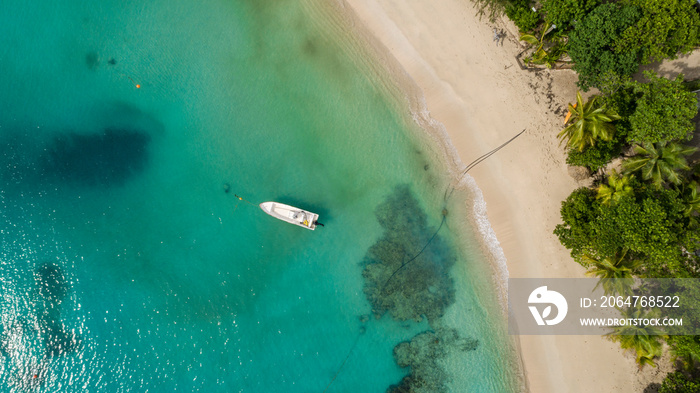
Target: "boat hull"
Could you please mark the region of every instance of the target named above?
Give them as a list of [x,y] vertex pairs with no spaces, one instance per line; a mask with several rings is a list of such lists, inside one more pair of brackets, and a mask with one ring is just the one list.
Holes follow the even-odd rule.
[[262,210],[269,215],[283,221],[311,230],[315,230],[317,220],[320,215],[313,213],[288,205],[276,202],[264,202],[259,205]]

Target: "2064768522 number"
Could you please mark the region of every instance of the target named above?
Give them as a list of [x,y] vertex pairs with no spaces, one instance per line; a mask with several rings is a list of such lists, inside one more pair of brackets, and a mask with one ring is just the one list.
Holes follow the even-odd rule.
[[635,307],[640,306],[644,308],[649,307],[665,307],[679,307],[679,296],[629,296],[625,297],[621,296],[601,296],[601,307],[624,307],[622,306]]

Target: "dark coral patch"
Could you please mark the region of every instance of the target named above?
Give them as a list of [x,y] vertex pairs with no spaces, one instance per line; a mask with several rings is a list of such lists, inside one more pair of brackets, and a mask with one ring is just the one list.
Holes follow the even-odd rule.
[[35,278],[38,286],[39,294],[44,298],[49,300],[53,303],[59,303],[67,296],[68,290],[65,278],[59,266],[53,263],[48,262],[41,265],[35,272]]
[[87,67],[92,70],[96,69],[99,65],[100,59],[99,61],[99,56],[97,52],[91,51],[86,54],[85,58],[85,62]]
[[35,272],[35,279],[38,289],[38,325],[47,356],[54,357],[76,351],[79,345],[79,340],[76,334],[66,328],[62,321],[61,313],[63,300],[67,296],[69,289],[68,283],[60,267],[53,263],[49,262],[41,265]]
[[416,336],[409,342],[402,342],[394,348],[394,357],[398,365],[403,368],[410,367],[411,373],[403,378],[399,384],[391,386],[386,392],[390,393],[440,393],[449,391],[446,383],[449,377],[440,363],[449,354],[455,351],[464,352],[475,351],[478,347],[478,340],[467,337],[461,337],[455,329],[440,328],[435,331],[424,332]]
[[96,186],[121,185],[131,176],[142,171],[145,167],[148,160],[148,146],[150,138],[147,134],[138,131],[121,129],[107,129],[103,133],[84,135],[75,133],[57,137],[48,151],[48,155],[45,161],[44,173],[55,176],[64,181],[85,185]]
[[378,317],[387,312],[396,320],[421,320],[424,315],[431,322],[442,316],[448,306],[454,302],[454,286],[448,272],[457,258],[436,232],[436,228],[428,227],[425,213],[407,185],[398,187],[375,211],[378,221],[385,228],[385,233],[368,251],[363,261],[365,267],[363,273],[365,280],[364,292],[372,305],[374,314]]

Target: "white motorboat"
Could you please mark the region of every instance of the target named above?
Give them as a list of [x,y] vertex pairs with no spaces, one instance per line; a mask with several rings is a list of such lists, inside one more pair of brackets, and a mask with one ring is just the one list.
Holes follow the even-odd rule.
[[316,228],[319,215],[314,213],[308,212],[298,208],[277,202],[264,202],[259,205],[262,210],[268,214],[280,220],[312,230]]

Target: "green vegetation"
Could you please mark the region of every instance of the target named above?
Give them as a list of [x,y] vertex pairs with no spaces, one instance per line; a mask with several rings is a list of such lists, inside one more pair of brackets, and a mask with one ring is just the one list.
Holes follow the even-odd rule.
[[[613,340],[619,342],[622,348],[633,350],[636,354],[637,363],[642,367],[647,364],[655,367],[653,359],[662,355],[662,348],[663,344],[661,340],[664,336],[659,328],[650,326],[645,327],[625,325],[615,328],[611,336]],[[635,308],[626,310],[624,317],[629,318],[651,318],[657,316],[640,308]]]
[[649,72],[644,75],[650,79],[649,83],[632,82],[633,90],[639,97],[635,111],[629,118],[632,128],[628,136],[628,140],[640,143],[648,142],[654,143],[666,140],[670,141],[677,140],[689,140],[694,129],[692,119],[698,112],[696,95],[685,89],[682,74],[673,80],[656,76],[654,73]]
[[[562,223],[555,228],[554,233],[576,261],[587,269],[587,275],[597,277],[606,293],[621,293],[631,290],[627,285],[614,285],[610,278],[657,277],[700,277],[700,165],[695,148],[683,145],[697,132],[692,120],[698,113],[696,90],[700,89],[700,80],[684,83],[682,75],[669,80],[652,73],[645,73],[647,83],[630,80],[641,64],[675,57],[700,46],[700,10],[694,0],[540,0],[473,0],[492,17],[506,13],[520,29],[522,40],[532,45],[532,54],[524,60],[528,64],[555,66],[567,52],[578,75],[578,87],[585,91],[594,86],[601,92],[584,103],[579,91],[576,106],[568,105],[572,116],[558,136],[567,143],[567,163],[588,168],[597,174],[593,187],[576,189],[561,205]],[[685,369],[667,375],[661,388],[662,393],[700,392],[700,336],[670,336],[654,335],[647,329],[625,326],[618,329],[610,336],[624,348],[634,351],[640,367],[661,356],[664,342],[668,345],[671,354]],[[674,316],[694,324],[700,323],[700,315],[685,315],[681,309],[673,309]],[[700,288],[683,288],[684,294],[692,294],[689,302],[700,303]],[[606,166],[618,157],[622,158],[622,174],[612,170],[606,171]],[[641,316],[648,311],[641,309],[626,309],[630,316]],[[533,5],[541,8],[532,13]]]
[[602,84],[601,76],[610,72],[623,76],[630,75],[637,71],[639,64],[639,49],[632,47],[618,47],[617,43],[627,29],[639,21],[640,13],[638,7],[628,5],[604,4],[599,6],[579,21],[569,36],[569,43],[568,52],[574,63],[573,69],[578,73],[579,81],[577,85],[586,92],[590,87],[598,87]]
[[[563,223],[554,230],[563,245],[570,249],[573,257],[588,269],[587,275],[596,276],[607,293],[623,293],[630,289],[621,282],[611,282],[612,277],[700,277],[700,261],[696,253],[700,245],[700,164],[687,161],[697,149],[677,143],[691,139],[694,129],[692,118],[697,115],[697,98],[683,82],[682,75],[672,81],[647,73],[650,83],[628,82],[626,76],[613,69],[605,75],[613,77],[594,79],[579,75],[581,88],[598,84],[606,94],[601,100],[620,117],[615,123],[617,131],[612,140],[602,140],[583,149],[570,148],[567,163],[589,167],[593,172],[602,168],[625,149],[625,143],[638,142],[633,151],[634,155],[623,162],[624,176],[611,172],[606,182],[599,184],[596,191],[585,189],[576,190],[563,204],[561,212]],[[642,332],[629,331],[629,327],[619,327],[611,336],[622,348],[634,351],[640,367],[654,364],[654,360],[662,355],[663,341],[667,343],[675,359],[679,360],[688,371],[670,373],[662,384],[661,392],[700,392],[700,339],[696,336],[657,336]],[[692,321],[700,316],[682,315],[684,321]],[[572,43],[570,52],[575,61],[577,47]],[[657,56],[647,48],[644,56]],[[699,290],[698,296],[690,301],[700,303]],[[672,57],[667,51],[663,56]]]
[[608,184],[601,184],[597,189],[596,199],[599,199],[602,205],[619,202],[624,197],[634,197],[634,190],[631,183],[634,179],[633,175],[629,175],[619,176],[614,169],[608,179]]
[[666,184],[680,185],[683,180],[680,171],[691,169],[687,164],[686,157],[698,150],[692,147],[685,146],[675,143],[670,143],[663,141],[656,144],[646,143],[642,146],[635,146],[635,152],[637,155],[627,160],[623,164],[623,168],[629,173],[639,171],[643,179],[650,181],[655,187],[659,188]]
[[630,191],[626,191],[615,203],[603,203],[600,199],[596,199],[596,191],[586,188],[576,189],[562,205],[561,212],[563,223],[558,225],[554,232],[564,246],[571,250],[571,255],[585,267],[591,266],[582,258],[583,254],[593,258],[613,257],[623,250],[628,250],[628,257],[642,260],[643,264],[636,271],[640,276],[657,277],[687,277],[691,275],[690,265],[697,263],[685,250],[692,252],[698,248],[699,234],[691,228],[690,222],[684,214],[685,208],[677,190],[661,189],[636,182],[634,189],[634,196],[629,196]]
[[[622,161],[623,174],[611,169],[594,188],[578,188],[562,203],[561,214],[563,222],[553,230],[563,245],[571,250],[572,257],[587,269],[587,275],[599,278],[605,292],[611,294],[629,293],[632,283],[612,281],[613,278],[654,277],[700,277],[700,259],[696,253],[700,248],[700,163],[688,161],[698,149],[678,143],[689,139],[694,129],[691,120],[697,113],[697,101],[694,94],[688,92],[681,76],[672,81],[647,73],[649,83],[632,82],[623,78],[613,79],[603,97],[594,97],[583,105],[581,95],[577,93],[577,107],[581,113],[576,119],[591,119],[590,108],[596,106],[617,114],[613,121],[603,122],[614,128],[612,135],[582,138],[583,133],[565,129],[558,136],[569,138],[569,163],[575,162],[595,170],[602,168],[632,141],[644,141],[633,146],[633,155]],[[693,336],[663,336],[638,327],[620,326],[610,335],[622,348],[634,351],[639,366],[652,365],[662,354],[665,341],[673,355],[689,371],[669,374],[661,391],[670,392],[696,391],[700,374],[700,338]],[[684,293],[695,293],[692,303],[700,303],[700,288],[684,289]],[[678,314],[685,321],[700,323],[700,316]],[[646,310],[628,309],[623,312],[642,314]],[[581,140],[589,141],[581,149]]]
[[544,65],[548,68],[552,68],[560,58],[566,52],[566,46],[562,39],[555,37],[549,40],[547,37],[550,31],[553,26],[549,25],[544,25],[538,35],[534,34],[526,33],[521,34],[520,40],[528,43],[534,47],[533,53],[523,59],[526,64],[531,64]]
[[593,97],[584,104],[580,92],[577,92],[577,102],[576,106],[569,104],[569,111],[571,114],[569,121],[571,124],[562,130],[558,136],[561,139],[567,139],[567,144],[570,148],[582,151],[588,146],[594,146],[597,140],[612,141],[615,130],[615,127],[612,122],[621,118],[617,114],[607,108],[604,103],[598,100],[597,96]]
[[693,393],[700,392],[700,382],[699,382],[688,377],[680,371],[676,371],[667,375],[663,382],[659,393]]
[[617,294],[621,295],[628,294],[633,283],[633,274],[637,268],[641,265],[641,261],[628,258],[626,250],[621,252],[611,257],[605,257],[598,259],[585,255],[581,259],[582,263],[590,266],[585,275],[599,278],[599,285],[602,285],[605,293],[610,295]]
[[700,187],[697,182],[693,181],[688,184],[684,185],[682,194],[681,194],[683,202],[685,208],[684,213],[687,217],[691,219],[695,218],[698,213],[700,213],[700,193],[699,191]]
[[667,341],[671,348],[671,350],[675,360],[680,360],[684,365],[686,369],[693,370],[700,364],[700,336],[671,336]]
[[638,21],[624,32],[617,43],[616,50],[622,51],[628,48],[640,53],[642,62],[647,64],[653,60],[662,60],[666,58],[676,58],[678,53],[687,53],[700,44],[700,16],[695,7],[697,3],[693,0],[627,0],[628,3],[640,9],[641,15]]
[[540,13],[532,11],[532,2],[529,0],[516,0],[505,6],[505,13],[516,25],[521,33],[534,31],[540,21]]
[[565,31],[577,21],[582,20],[584,16],[601,3],[601,0],[544,0],[542,3],[542,10],[545,15],[545,20],[550,23],[556,25],[558,29]]
[[586,167],[592,172],[596,172],[607,165],[613,158],[618,157],[621,153],[623,144],[617,139],[617,135],[610,141],[598,141],[595,145],[584,148],[584,150],[580,151],[576,149],[571,149],[568,151],[567,162],[569,165]]

